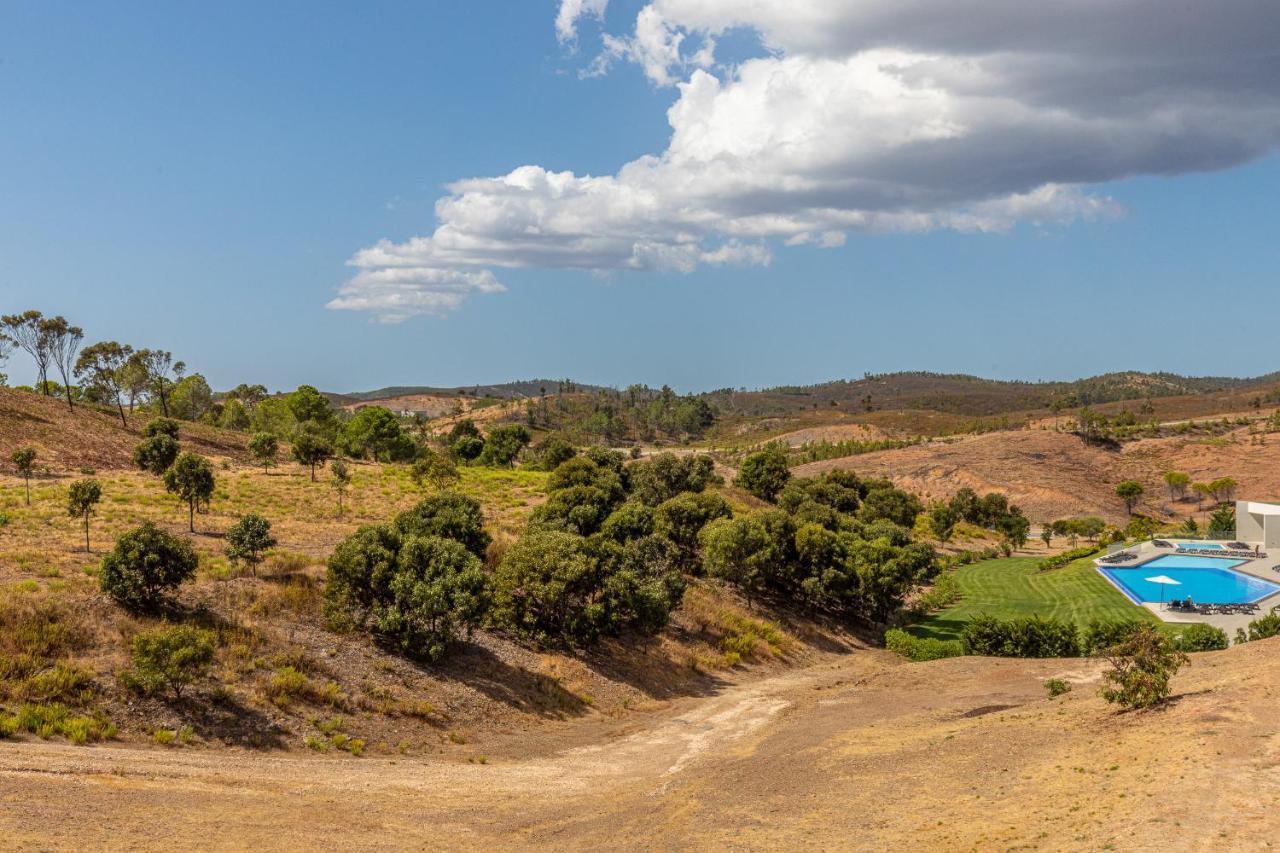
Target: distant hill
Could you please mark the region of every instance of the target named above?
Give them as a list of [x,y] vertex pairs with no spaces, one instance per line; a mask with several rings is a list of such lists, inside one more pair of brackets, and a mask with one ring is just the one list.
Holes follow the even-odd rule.
[[419,386],[391,386],[369,391],[361,391],[329,396],[345,398],[344,404],[364,401],[416,396],[457,396],[490,397],[501,399],[524,399],[549,394],[561,393],[567,385],[577,391],[594,391],[603,390],[603,386],[586,385],[566,380],[531,379],[497,384],[485,384],[449,387]]
[[1067,409],[1125,401],[1250,391],[1268,392],[1280,383],[1280,372],[1254,378],[1208,377],[1189,377],[1168,373],[1148,373],[1132,371],[1105,374],[1072,381],[1035,382],[994,380],[968,375],[915,372],[869,375],[859,380],[842,380],[807,386],[784,386],[753,391],[717,390],[705,395],[722,412],[745,417],[785,415],[812,408],[836,408],[849,412],[922,410],[977,417],[1050,408],[1056,403]]

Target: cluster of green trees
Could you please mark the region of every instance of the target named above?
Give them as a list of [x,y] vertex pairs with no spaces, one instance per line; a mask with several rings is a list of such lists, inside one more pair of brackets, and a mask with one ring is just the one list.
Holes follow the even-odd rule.
[[577,393],[572,383],[561,383],[558,396],[548,397],[544,388],[538,398],[529,400],[526,405],[526,420],[528,425],[577,435],[583,438],[598,438],[610,443],[653,441],[658,439],[679,440],[701,438],[719,417],[716,410],[704,395],[679,395],[666,385],[657,390],[641,385],[633,385],[624,390],[602,389]]
[[179,424],[171,418],[157,418],[148,422],[143,431],[143,440],[135,447],[134,461],[139,468],[163,479],[167,491],[174,494],[187,504],[189,512],[189,530],[194,533],[194,515],[198,509],[206,508],[213,494],[216,480],[212,465],[208,459],[194,452],[182,452],[179,443]]
[[1094,516],[1084,516],[1072,518],[1061,519],[1046,523],[1042,526],[1040,538],[1045,542],[1046,546],[1051,545],[1053,537],[1066,537],[1072,549],[1076,548],[1079,539],[1083,538],[1096,543],[1108,529],[1108,525],[1104,519]]
[[928,510],[930,528],[941,543],[949,540],[957,523],[964,522],[999,533],[1004,541],[1012,548],[1020,548],[1026,543],[1031,524],[1019,507],[1009,503],[1007,496],[992,492],[980,497],[973,489],[966,487],[956,492],[949,501],[933,503]]
[[734,482],[762,499],[775,502],[777,507],[736,517],[716,518],[699,534],[707,573],[732,581],[750,596],[771,593],[809,606],[883,623],[914,588],[932,579],[939,569],[933,548],[913,541],[910,532],[923,508],[916,497],[897,489],[887,480],[862,480],[848,471],[832,471],[815,478],[793,479],[785,465],[785,450],[774,444],[746,458]]

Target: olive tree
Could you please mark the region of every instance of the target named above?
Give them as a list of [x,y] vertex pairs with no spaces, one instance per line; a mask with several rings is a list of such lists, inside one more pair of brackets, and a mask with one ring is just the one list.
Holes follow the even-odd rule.
[[733,483],[756,497],[771,502],[775,501],[791,477],[785,449],[779,444],[771,443],[761,450],[746,456]]
[[257,432],[252,435],[247,446],[250,453],[256,464],[261,465],[264,469],[264,473],[270,468],[275,466],[278,449],[278,439],[274,434],[267,432]]
[[332,463],[330,474],[332,487],[337,496],[337,514],[340,519],[343,515],[343,497],[351,483],[352,477],[347,463],[341,459],[337,459]]
[[1133,480],[1125,480],[1118,484],[1115,489],[1115,494],[1124,502],[1128,514],[1132,515],[1134,508],[1143,495],[1145,490],[1140,482]]
[[194,533],[194,516],[197,506],[203,503],[207,503],[213,494],[215,483],[213,468],[208,459],[193,452],[181,453],[164,475],[165,488],[187,503],[189,510],[189,530]]
[[410,469],[410,477],[419,488],[428,483],[437,490],[442,490],[455,483],[460,479],[460,475],[454,463],[444,455],[423,447]]
[[312,429],[303,429],[294,437],[291,448],[291,453],[294,459],[300,464],[309,467],[311,481],[315,482],[316,478],[315,473],[317,467],[322,467],[328,459],[332,457],[334,452],[333,444],[318,432]]
[[10,457],[18,473],[24,478],[26,497],[26,503],[29,507],[31,500],[30,491],[30,479],[37,456],[36,450],[28,445],[14,450]]
[[68,515],[74,518],[82,518],[84,526],[86,553],[90,553],[89,522],[94,506],[101,501],[102,493],[101,485],[96,479],[88,478],[75,481],[70,485],[68,496]]
[[126,609],[140,611],[155,611],[169,592],[195,575],[199,560],[191,544],[147,522],[141,526],[120,536],[117,540],[112,551],[103,557],[99,577],[101,590]]
[[271,524],[264,516],[250,513],[244,516],[228,529],[225,535],[227,543],[225,553],[232,562],[245,562],[251,569],[256,578],[256,567],[263,557],[264,552],[276,545],[277,541],[271,534]]

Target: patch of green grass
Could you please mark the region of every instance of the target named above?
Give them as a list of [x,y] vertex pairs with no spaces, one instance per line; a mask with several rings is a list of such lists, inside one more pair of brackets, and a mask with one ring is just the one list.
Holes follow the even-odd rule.
[[1145,621],[1159,626],[1164,624],[1146,609],[1135,605],[1098,573],[1091,559],[1078,560],[1061,569],[1050,572],[1038,572],[1036,568],[1039,559],[1031,557],[1015,557],[977,563],[959,568],[955,573],[960,595],[959,603],[924,618],[907,629],[913,636],[946,640],[959,639],[964,624],[981,613],[1004,619],[1035,615],[1073,621],[1082,626],[1092,619]]

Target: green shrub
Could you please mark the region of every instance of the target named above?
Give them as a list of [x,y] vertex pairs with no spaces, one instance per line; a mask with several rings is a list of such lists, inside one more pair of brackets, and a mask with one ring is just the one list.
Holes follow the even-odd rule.
[[1198,623],[1189,626],[1179,633],[1175,641],[1178,649],[1185,652],[1196,652],[1220,650],[1227,649],[1229,644],[1227,635],[1222,629],[1206,624]]
[[668,542],[657,536],[642,537],[624,545],[601,537],[590,539],[559,531],[532,531],[521,538],[508,549],[493,576],[495,623],[539,644],[573,646],[594,642],[600,635],[616,633],[627,628],[651,633],[661,628],[683,596],[684,582],[676,566],[676,551]]
[[39,703],[59,702],[82,705],[91,700],[94,692],[94,675],[92,671],[85,668],[59,661],[51,667],[30,676],[19,683],[13,692],[21,699]]
[[1079,656],[1080,650],[1076,627],[1073,622],[1037,616],[1001,620],[995,617],[983,615],[974,618],[966,624],[962,632],[963,643],[967,654],[1002,657],[1045,658]]
[[146,438],[136,446],[133,455],[134,462],[137,467],[158,477],[163,475],[173,463],[179,454],[180,446],[176,439],[166,434],[158,434]]
[[1050,698],[1055,698],[1070,692],[1072,688],[1071,684],[1061,679],[1055,678],[1051,678],[1046,681],[1044,685]]
[[935,578],[931,588],[919,596],[917,603],[924,612],[940,610],[955,604],[960,599],[960,592],[958,582],[954,573],[942,573]]
[[[370,526],[361,529],[340,543],[329,560],[325,593],[325,611],[333,626],[369,629],[381,637],[394,641],[404,651],[433,660],[441,659],[461,631],[469,633],[485,619],[491,604],[488,579],[479,560],[463,543],[436,535],[412,533],[407,535],[387,526]],[[430,529],[430,525],[404,524],[406,528]],[[422,515],[412,515],[411,522],[421,521]]]
[[207,631],[187,626],[171,626],[140,634],[133,638],[131,653],[134,670],[121,674],[122,681],[131,688],[147,694],[155,694],[167,689],[175,699],[180,699],[185,688],[203,678],[212,666],[215,648],[213,635]]
[[1249,623],[1246,629],[1237,629],[1236,639],[1237,643],[1266,639],[1280,635],[1280,614],[1271,613]]
[[1150,708],[1164,701],[1169,695],[1171,678],[1188,659],[1186,654],[1176,648],[1172,640],[1150,626],[1145,626],[1112,650],[1108,656],[1111,668],[1103,674],[1104,686],[1100,692],[1106,701],[1131,709]]
[[57,703],[44,704],[25,704],[20,706],[12,724],[14,730],[20,730],[35,734],[44,739],[56,736],[63,736],[77,744],[106,740],[114,737],[117,728],[100,714],[89,716],[73,716],[67,706]]
[[265,551],[275,546],[277,542],[270,532],[271,528],[270,522],[261,515],[251,513],[244,516],[228,529],[225,535],[226,546],[225,555],[233,562],[241,561],[248,564],[256,577],[256,567],[261,560]]
[[118,538],[113,550],[103,558],[99,577],[101,590],[122,606],[132,610],[153,610],[159,607],[168,593],[195,575],[199,560],[190,543],[156,527],[148,522]]
[[885,645],[888,650],[918,662],[965,655],[963,643],[958,640],[942,640],[934,638],[919,638],[899,629],[891,629],[885,632]]
[[483,511],[478,501],[470,497],[451,492],[441,492],[425,499],[412,508],[397,515],[394,521],[394,527],[402,536],[439,537],[459,542],[478,558],[483,559],[491,538],[484,528]]

